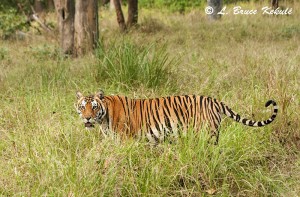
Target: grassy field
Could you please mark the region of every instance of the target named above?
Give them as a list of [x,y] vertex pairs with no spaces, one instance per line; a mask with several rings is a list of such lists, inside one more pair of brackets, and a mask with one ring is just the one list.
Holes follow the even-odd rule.
[[[140,10],[140,26],[125,35],[119,33],[114,13],[104,10],[100,12],[102,42],[96,53],[77,59],[64,58],[60,55],[57,40],[54,36],[35,36],[22,40],[1,41],[0,52],[0,196],[206,196],[213,194],[221,196],[300,196],[300,116],[299,112],[300,74],[300,3],[292,5],[294,12],[291,16],[272,17],[260,14],[249,16],[227,14],[221,21],[212,23],[206,20],[203,10],[193,10],[183,15],[156,10]],[[222,124],[219,145],[207,145],[207,132],[188,132],[187,136],[179,139],[173,143],[162,143],[155,147],[150,146],[147,142],[131,139],[120,141],[102,136],[97,125],[94,130],[86,131],[73,106],[75,99],[75,92],[79,90],[85,93],[97,92],[100,88],[107,94],[126,95],[133,98],[149,98],[169,95],[194,94],[211,96],[223,101],[236,111],[247,117],[259,120],[268,118],[272,110],[264,108],[264,103],[269,99],[274,99],[279,104],[279,115],[274,123],[264,128],[250,128],[239,124],[226,117]],[[249,8],[263,5],[245,4]],[[49,19],[56,17],[50,14]]]

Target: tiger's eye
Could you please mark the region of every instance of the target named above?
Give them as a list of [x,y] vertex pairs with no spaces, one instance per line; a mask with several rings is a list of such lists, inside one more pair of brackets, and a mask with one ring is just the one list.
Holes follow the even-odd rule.
[[98,103],[96,101],[92,101],[91,105],[92,103],[92,109],[94,110],[98,108]]

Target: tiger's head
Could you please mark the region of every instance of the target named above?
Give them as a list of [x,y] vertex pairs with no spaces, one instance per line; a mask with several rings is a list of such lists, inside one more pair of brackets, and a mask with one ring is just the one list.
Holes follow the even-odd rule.
[[106,107],[104,97],[104,93],[101,91],[93,95],[88,96],[84,96],[81,92],[77,92],[76,95],[77,99],[77,103],[75,103],[75,107],[78,113],[82,119],[86,128],[93,128],[96,122],[101,123],[102,119],[105,117],[106,113]]

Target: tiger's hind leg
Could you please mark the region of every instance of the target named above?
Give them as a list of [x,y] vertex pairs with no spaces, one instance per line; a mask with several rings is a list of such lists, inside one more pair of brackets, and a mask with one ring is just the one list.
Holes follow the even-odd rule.
[[214,145],[218,145],[219,137],[219,130],[221,129],[219,129],[221,121],[221,116],[218,112],[217,114],[213,114],[215,115],[213,120],[210,122],[211,138],[215,137],[215,140]]
[[209,142],[211,142],[211,139],[212,141],[215,136],[215,138],[214,145],[218,145],[219,137],[219,129],[215,129],[211,130],[210,134],[211,133]]
[[216,139],[215,140],[214,145],[218,145],[219,139],[219,128],[217,129],[213,132]]
[[219,140],[219,136],[220,126],[222,118],[221,117],[220,110],[217,110],[217,113],[214,113],[214,118],[212,128],[212,133],[216,138],[215,143],[213,144],[218,145]]

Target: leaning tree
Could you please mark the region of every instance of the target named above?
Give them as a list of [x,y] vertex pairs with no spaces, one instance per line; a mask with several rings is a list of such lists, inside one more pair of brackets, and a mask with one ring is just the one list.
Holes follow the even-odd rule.
[[126,26],[124,17],[122,9],[120,0],[112,0],[113,2],[114,7],[116,11],[117,19],[119,26],[120,29],[123,33],[126,29]]
[[279,0],[271,0],[272,8],[275,9],[279,7]]
[[115,10],[116,10],[117,20],[121,31],[124,32],[126,29],[136,25],[138,22],[138,0],[128,0],[128,14],[127,23],[125,23],[125,21],[120,0],[110,0],[114,2],[113,3]]
[[128,13],[127,26],[130,27],[136,25],[138,21],[138,0],[128,0]]
[[221,18],[221,15],[217,13],[221,11],[223,3],[223,0],[207,0],[207,5],[212,8],[212,13],[208,15],[208,18],[212,20],[216,20]]

